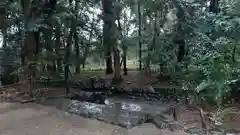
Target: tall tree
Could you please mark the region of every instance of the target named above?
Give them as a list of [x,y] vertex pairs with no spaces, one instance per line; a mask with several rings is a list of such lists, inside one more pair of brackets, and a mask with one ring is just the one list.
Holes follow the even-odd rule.
[[139,41],[138,39],[139,47],[139,70],[142,70],[142,44],[141,40],[142,34],[142,29],[141,31],[142,27],[142,23],[141,25],[142,20],[141,9],[141,0],[138,0],[138,5],[137,3],[138,9],[138,37]]
[[74,37],[74,41],[76,54],[77,60],[75,70],[76,73],[80,73],[80,61],[79,63],[80,56],[79,39],[77,29],[78,14],[79,4],[79,0],[76,0],[75,3],[75,12],[74,10],[75,14],[75,21],[73,22],[74,24],[73,29]]
[[112,46],[113,48],[112,39],[112,32],[114,20],[113,13],[113,4],[112,0],[102,0],[103,10],[103,22],[104,20],[103,29],[103,44],[105,49],[106,65],[106,74],[110,74],[113,73],[112,62]]
[[55,37],[56,41],[55,39],[55,49],[57,57],[57,71],[60,73],[62,70],[61,57],[60,53],[61,43],[61,25],[59,21],[57,22],[56,22]]
[[[69,96],[69,85],[68,81],[69,82],[70,66],[70,57],[72,44],[74,32],[74,21],[75,21],[74,17],[71,17],[70,24],[70,29],[69,34],[67,40],[67,44],[65,48],[65,53],[64,68],[64,74],[66,89],[66,96]],[[70,0],[68,1],[70,6],[72,6],[73,2],[72,4],[72,0]]]

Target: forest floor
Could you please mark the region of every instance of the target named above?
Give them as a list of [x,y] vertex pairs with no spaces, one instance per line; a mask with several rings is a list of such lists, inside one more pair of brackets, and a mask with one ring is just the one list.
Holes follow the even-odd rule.
[[[131,135],[140,134],[138,135],[150,134],[143,131],[146,129],[152,130],[153,135],[173,135],[177,134],[182,135],[179,133],[161,133],[161,131],[153,126],[147,127],[142,128],[141,125],[135,127],[129,131],[125,129],[101,122],[97,122],[96,120],[90,120],[84,119],[80,117],[74,116],[65,116],[65,113],[57,109],[34,104],[26,104],[4,103],[0,103],[0,120],[4,122],[3,127],[1,123],[0,130],[0,134],[4,134],[5,131],[7,135],[15,135],[15,133],[18,133],[19,135],[27,133],[37,135],[34,132],[38,131],[42,134],[40,131],[44,131],[48,134],[53,131],[53,135],[58,133],[73,134],[80,133],[84,133],[87,135],[95,134],[95,132],[100,132],[97,134],[110,135],[115,135],[114,130],[120,130],[122,135],[128,134]],[[166,82],[159,82],[154,73],[150,77],[136,71],[129,71],[129,74],[123,78],[124,80],[121,85],[121,87],[132,87],[128,89],[130,90],[132,88],[141,88],[147,90],[144,87],[152,86],[153,84],[158,87],[180,87]],[[183,123],[185,128],[201,127],[201,122],[199,113],[195,110],[190,110],[184,106],[177,106],[177,115],[180,122]],[[4,101],[7,97],[9,100],[9,98],[17,100],[28,99],[27,89],[28,85],[24,84],[20,84],[13,86],[0,89],[0,99]],[[224,127],[227,129],[234,129],[240,131],[240,109],[239,105],[234,105],[235,111],[230,113],[224,117]],[[106,76],[103,71],[85,71],[81,73],[81,76],[75,76],[71,78],[74,80],[88,80],[90,77],[94,77],[109,81],[114,77],[111,75]],[[61,96],[65,94],[65,88],[39,88],[35,94],[40,94],[43,96]],[[128,133],[136,130],[144,133]],[[208,126],[212,126],[210,121]],[[48,126],[43,123],[49,123]],[[79,119],[80,122],[74,121]],[[91,130],[93,126],[95,130]],[[26,115],[28,111],[29,115]],[[61,124],[62,121],[65,124]],[[36,116],[30,116],[32,115],[37,115]],[[58,130],[58,125],[60,127]],[[24,121],[24,123],[20,123]],[[82,125],[82,123],[86,123]],[[19,133],[18,132],[21,129]]]
[[129,130],[116,126],[103,122],[91,119],[87,119],[64,112],[55,108],[34,104],[26,104],[4,103],[0,103],[0,121],[1,119],[0,134],[3,135],[77,135],[75,134],[84,135],[144,135],[148,134],[153,135],[188,135],[187,133],[181,132],[172,132],[168,131],[160,130],[153,125],[154,124],[147,123],[140,125]]

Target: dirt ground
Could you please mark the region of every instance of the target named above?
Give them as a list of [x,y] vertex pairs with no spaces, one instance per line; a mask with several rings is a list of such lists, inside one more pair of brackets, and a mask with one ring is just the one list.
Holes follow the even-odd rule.
[[[185,133],[169,133],[158,129],[152,124],[144,124],[140,126],[134,128],[130,130],[122,129],[122,128],[105,123],[94,120],[85,119],[78,116],[74,116],[61,111],[57,109],[43,106],[35,104],[22,104],[4,103],[0,103],[0,135],[38,135],[49,134],[53,135],[58,134],[69,135],[73,134],[84,133],[87,135],[144,135],[148,134],[151,135],[188,135]],[[147,77],[142,74],[135,71],[131,71],[128,76],[124,77],[124,85],[130,85],[133,87],[138,87],[142,88],[152,83],[157,81],[155,77]],[[4,88],[0,89],[0,100],[12,99],[23,98],[25,99],[25,95],[28,88],[26,84],[22,84],[9,88]],[[186,108],[182,108],[178,113],[179,121],[184,124],[184,126],[188,128],[195,127],[201,127],[199,115],[196,111],[190,112]],[[42,88],[37,90],[36,96],[44,95],[45,96],[58,96],[66,94],[64,88]],[[226,128],[232,128],[236,129],[240,131],[239,125],[240,121],[240,108],[237,113],[233,113],[228,115],[225,124]],[[111,80],[112,76],[104,76],[102,72],[93,72],[89,73],[81,74],[82,77],[87,78],[93,76],[97,76],[107,80]],[[166,87],[164,82],[157,82],[159,86]]]
[[134,129],[127,130],[120,127],[90,119],[86,119],[79,116],[75,116],[71,114],[61,111],[55,108],[34,104],[27,104],[5,103],[0,103],[0,122],[1,120],[0,129],[0,134],[3,135],[77,135],[75,134],[84,135],[148,135],[146,134],[153,135],[189,135],[183,132],[178,132],[162,131],[158,129],[152,124],[145,124],[132,128]]

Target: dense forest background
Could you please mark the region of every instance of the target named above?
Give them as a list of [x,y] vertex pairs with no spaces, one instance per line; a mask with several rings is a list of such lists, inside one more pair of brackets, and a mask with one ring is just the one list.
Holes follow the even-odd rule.
[[194,102],[199,103],[206,101],[220,105],[223,103],[224,99],[232,95],[237,92],[235,84],[239,78],[239,57],[240,51],[239,46],[240,24],[240,0],[234,0],[148,0],[57,0],[1,0],[0,5],[0,27],[1,31],[0,36],[2,45],[0,50],[1,64],[1,81],[3,85],[13,84],[19,81],[25,80],[33,82],[42,78],[61,78],[65,80],[68,93],[68,82],[76,75],[80,76],[88,70],[104,70],[105,74],[113,74],[112,79],[115,84],[121,83],[125,75],[129,74],[129,71],[134,70],[142,72],[147,76],[155,74],[173,80],[187,91]]

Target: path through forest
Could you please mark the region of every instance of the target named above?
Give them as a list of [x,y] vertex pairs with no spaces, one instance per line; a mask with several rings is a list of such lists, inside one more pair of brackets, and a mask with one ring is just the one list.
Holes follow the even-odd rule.
[[74,135],[78,134],[85,135],[147,135],[145,134],[154,135],[189,135],[183,132],[178,132],[162,131],[157,128],[152,124],[145,123],[145,124],[138,126],[128,130],[123,128],[106,123],[95,120],[90,119],[86,119],[79,116],[75,116],[52,107],[48,107],[40,105],[34,104],[26,104],[4,103],[0,103],[0,119],[1,123],[0,128],[0,134],[3,135]]

